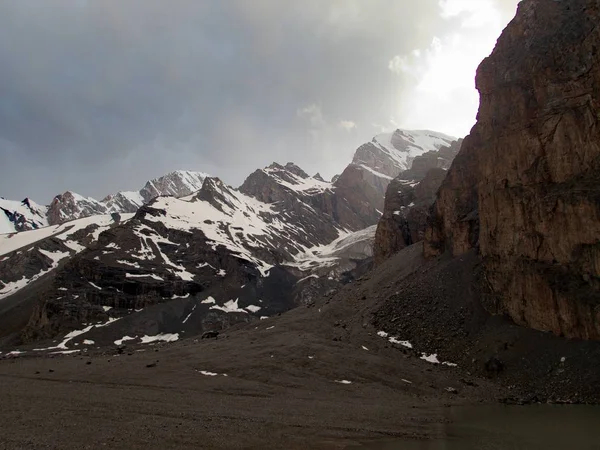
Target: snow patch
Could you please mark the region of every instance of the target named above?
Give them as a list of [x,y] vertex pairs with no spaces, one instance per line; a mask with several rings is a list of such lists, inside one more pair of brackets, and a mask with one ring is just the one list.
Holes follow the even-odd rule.
[[222,306],[215,305],[210,307],[210,309],[220,310],[227,313],[244,313],[248,314],[246,310],[238,307],[238,303],[239,299],[234,300],[230,300],[227,302]]
[[437,354],[434,354],[428,355],[424,353],[423,352],[420,358],[421,359],[433,364],[440,364],[440,362],[437,357]]
[[146,335],[141,338],[141,343],[144,344],[155,342],[173,342],[179,340],[179,333],[161,333],[154,336],[150,336]]
[[118,346],[121,346],[124,342],[133,340],[137,339],[137,336],[133,337],[127,336],[123,336],[122,338],[114,341],[114,344]]
[[389,342],[393,344],[397,344],[408,348],[413,348],[412,344],[408,341],[402,341],[398,339],[395,337],[389,337]]
[[146,277],[152,278],[159,281],[164,281],[164,279],[157,275],[153,273],[145,274],[136,274],[126,273],[126,278],[142,278]]
[[250,305],[244,308],[253,313],[255,313],[262,309],[260,306]]
[[192,314],[195,310],[197,306],[198,305],[194,305],[191,311],[182,322],[182,323],[186,324],[185,323],[188,321]]

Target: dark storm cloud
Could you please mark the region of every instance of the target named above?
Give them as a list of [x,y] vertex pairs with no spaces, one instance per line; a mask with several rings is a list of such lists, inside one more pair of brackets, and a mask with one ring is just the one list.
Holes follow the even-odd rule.
[[323,170],[328,176],[343,168],[357,144],[374,134],[373,123],[387,123],[397,109],[398,97],[407,86],[404,79],[388,69],[390,59],[429,45],[433,35],[441,36],[458,26],[458,18],[441,20],[438,0],[311,0],[299,2],[275,0],[105,1],[79,0],[0,2],[0,195],[15,199],[29,195],[44,202],[67,188],[98,198],[116,190],[137,188],[144,180],[178,168],[204,171],[223,177],[228,183],[239,184],[249,172],[272,161],[293,160],[310,171]]

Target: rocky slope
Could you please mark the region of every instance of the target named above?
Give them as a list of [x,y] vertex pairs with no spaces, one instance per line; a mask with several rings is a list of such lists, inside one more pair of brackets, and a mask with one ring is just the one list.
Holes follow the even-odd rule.
[[600,27],[600,5],[594,0],[553,1],[549,0],[523,0],[517,15],[501,36],[494,51],[479,67],[476,80],[481,99],[477,123],[468,137],[441,187],[434,209],[434,216],[426,234],[425,254],[431,256],[447,251],[457,256],[475,248],[482,254],[489,293],[485,306],[494,313],[507,314],[518,324],[572,338],[600,339],[600,114]]

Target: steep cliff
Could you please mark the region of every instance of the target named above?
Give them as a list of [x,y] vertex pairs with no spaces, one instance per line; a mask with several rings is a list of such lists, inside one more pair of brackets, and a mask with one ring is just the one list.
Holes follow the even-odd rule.
[[391,181],[387,190],[385,200],[384,213],[378,224],[374,244],[374,252],[375,264],[380,264],[394,254],[408,246],[423,240],[430,208],[435,200],[436,193],[446,175],[446,170],[439,168],[432,168],[427,173],[425,177],[419,181],[401,179],[401,176]]
[[523,0],[516,17],[506,28],[493,52],[479,67],[476,82],[481,98],[477,123],[468,137],[441,187],[426,234],[425,253],[429,257],[448,251],[458,256],[475,247],[483,258],[489,293],[486,308],[495,313],[507,314],[519,324],[573,338],[600,339],[600,53],[600,4],[595,0]]
[[411,168],[404,171],[391,181],[386,191],[383,214],[378,224],[374,244],[374,262],[378,265],[391,256],[406,247],[423,240],[431,207],[436,198],[436,194],[462,144],[463,139],[459,139],[434,151],[429,151],[413,158]]

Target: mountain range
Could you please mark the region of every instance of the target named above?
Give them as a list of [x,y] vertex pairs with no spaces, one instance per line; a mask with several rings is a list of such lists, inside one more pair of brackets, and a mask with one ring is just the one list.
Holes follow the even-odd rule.
[[[32,230],[0,235],[0,298],[4,298],[0,321],[9,324],[2,338],[15,344],[54,338],[94,324],[84,337],[107,344],[125,335],[148,335],[189,336],[242,321],[271,316],[301,304],[311,304],[318,296],[334,291],[371,267],[376,227],[382,214],[386,189],[393,178],[409,169],[419,158],[448,153],[449,160],[437,156],[427,162],[432,168],[451,161],[454,138],[435,132],[398,130],[380,135],[358,148],[351,163],[332,181],[325,181],[320,175],[310,176],[294,163],[274,164],[251,173],[239,188],[230,187],[217,178],[199,172],[177,171],[148,182],[139,192],[119,192],[100,201],[69,192],[56,196],[47,208],[27,199],[20,203],[1,200],[7,223],[16,229]],[[112,320],[120,323],[107,327],[97,327]]]
[[[8,225],[31,223],[33,230],[0,234],[0,385],[2,438],[10,448],[83,448],[97,442],[108,448],[266,448],[413,448],[440,444],[472,449],[489,444],[501,448],[596,448],[599,441],[597,406],[600,402],[600,38],[600,6],[597,0],[523,0],[490,56],[481,63],[475,78],[481,101],[476,124],[462,141],[436,133],[397,130],[361,146],[348,166],[331,181],[309,175],[293,163],[274,164],[251,173],[238,189],[208,175],[192,193],[162,192],[162,185],[133,209],[120,206],[107,213],[46,225],[48,210],[31,202],[5,202]],[[91,212],[73,195],[76,215]],[[547,404],[586,404],[580,408]]]
[[200,172],[182,171],[175,171],[158,178],[148,181],[140,191],[124,191],[109,195],[101,201],[69,191],[55,196],[50,205],[42,206],[27,198],[20,202],[8,200],[0,197],[0,234],[38,229],[50,225],[56,225],[68,221],[98,215],[116,213],[133,213],[141,206],[156,197],[162,195],[170,195],[178,197],[190,194],[200,189],[204,180],[208,175]]

